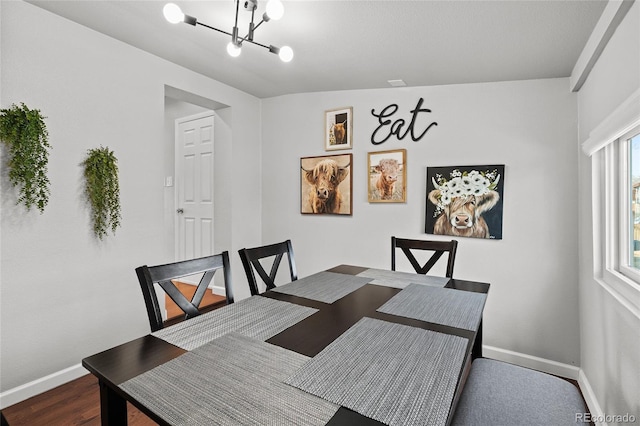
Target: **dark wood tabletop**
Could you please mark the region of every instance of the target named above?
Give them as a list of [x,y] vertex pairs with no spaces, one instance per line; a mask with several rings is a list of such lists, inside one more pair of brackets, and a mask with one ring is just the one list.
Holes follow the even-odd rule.
[[[378,312],[376,310],[402,289],[368,284],[330,304],[273,291],[265,292],[262,296],[314,308],[319,311],[267,340],[266,342],[312,357],[317,354],[362,318],[368,317],[459,336],[469,340],[464,366],[459,376],[456,394],[451,408],[455,407],[472,358],[481,356],[482,334],[482,322],[477,332]],[[102,425],[127,425],[126,400],[130,402],[162,426],[167,423],[118,387],[122,383],[181,355],[186,351],[154,336],[148,335],[83,359],[82,365],[99,379],[100,390]],[[340,408],[327,425],[378,425],[382,424],[345,408]],[[477,282],[451,279],[445,287],[474,292],[487,293],[490,284]],[[341,265],[327,271],[355,275],[369,268],[346,265]]]

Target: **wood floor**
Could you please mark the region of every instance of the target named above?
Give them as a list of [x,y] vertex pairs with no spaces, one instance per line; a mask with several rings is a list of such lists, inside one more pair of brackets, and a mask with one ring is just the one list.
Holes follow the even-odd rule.
[[[2,410],[10,426],[74,426],[79,425],[100,426],[100,405],[98,381],[91,373],[78,379],[68,383]],[[132,405],[127,403],[128,421],[129,426],[153,426],[157,424]],[[203,299],[200,309],[203,313],[226,305],[226,298],[208,291]],[[169,319],[165,322],[165,326],[172,325],[183,320],[182,312],[167,296],[166,303],[167,315]],[[180,290],[189,300],[193,295],[195,287],[180,283],[176,283]]]
[[[200,305],[202,311],[204,307],[211,306],[217,306],[225,304],[226,300],[225,296],[215,295],[211,289],[208,289],[203,297],[201,304]],[[165,294],[165,308],[167,312],[167,318],[172,319],[184,315],[184,312]],[[181,293],[184,294],[187,299],[191,300],[195,292],[196,286],[187,284],[176,281],[173,281],[176,286]]]
[[[73,426],[77,425],[100,426],[100,405],[98,381],[91,373],[78,379],[2,410],[10,426]],[[132,426],[153,426],[157,424],[128,403],[128,424]]]

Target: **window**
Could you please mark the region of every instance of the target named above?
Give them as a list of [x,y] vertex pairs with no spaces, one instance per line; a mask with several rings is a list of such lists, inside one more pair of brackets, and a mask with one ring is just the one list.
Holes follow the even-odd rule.
[[637,126],[593,154],[592,159],[594,178],[593,186],[594,246],[594,256],[595,278],[622,303],[635,312],[640,312],[640,126]]
[[589,138],[582,145],[583,150],[592,157],[592,198],[594,279],[621,303],[640,317],[640,107],[640,90],[638,90],[595,129],[591,133]]
[[618,207],[620,214],[618,237],[620,246],[619,257],[616,268],[621,274],[640,284],[640,126],[619,138],[615,143],[619,145],[620,159],[618,170],[620,181],[618,189],[620,193]]
[[627,229],[630,239],[629,261],[628,265],[635,270],[640,271],[640,132],[628,138],[622,138],[628,144],[629,154],[629,168],[630,170],[629,183],[631,190],[629,194],[631,220]]

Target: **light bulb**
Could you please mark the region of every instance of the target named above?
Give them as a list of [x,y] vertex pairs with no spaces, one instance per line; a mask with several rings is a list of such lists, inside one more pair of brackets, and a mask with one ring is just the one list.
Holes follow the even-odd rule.
[[180,7],[173,3],[168,3],[163,7],[163,12],[165,19],[171,23],[178,23],[184,21],[184,15],[181,10]]
[[283,62],[289,62],[293,59],[294,53],[292,49],[288,46],[284,46],[282,47],[281,47],[278,55]]
[[284,6],[280,0],[269,0],[266,6],[266,13],[270,19],[279,20],[283,16],[284,12]]
[[242,47],[238,46],[232,42],[228,42],[230,43],[227,46],[227,51],[230,56],[234,57],[238,57],[241,53],[241,48]]

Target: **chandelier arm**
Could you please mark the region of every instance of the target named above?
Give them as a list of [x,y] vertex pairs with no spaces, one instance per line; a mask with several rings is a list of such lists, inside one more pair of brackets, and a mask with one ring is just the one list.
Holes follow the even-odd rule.
[[[247,35],[241,38],[239,38],[239,43],[241,43],[244,41],[248,41],[253,42],[253,35],[254,31],[263,23],[268,22],[263,19],[256,25],[252,27]],[[260,46],[267,47],[263,45],[262,45]],[[259,43],[255,43],[253,44],[257,44]]]
[[219,29],[206,24],[202,23],[198,21],[196,24],[196,25],[200,25],[212,30],[214,30],[230,36],[232,36],[232,34],[226,31],[222,30]]
[[244,39],[241,41],[248,41],[248,42],[261,47],[265,48],[269,50],[270,48],[270,47],[260,43],[250,40],[244,40]]
[[[260,43],[247,39],[249,38],[243,37],[245,38],[238,38],[238,44],[242,44],[245,41],[259,46],[268,49],[270,49],[270,47]],[[228,32],[211,26],[198,21],[196,24],[207,28],[213,30],[220,32],[227,35],[232,36],[232,34]]]
[[236,7],[235,18],[235,22],[234,27],[237,27],[238,23],[239,5],[239,0],[236,0]]
[[254,26],[254,30],[258,28],[262,23],[267,22],[266,20],[262,19],[258,24]]

